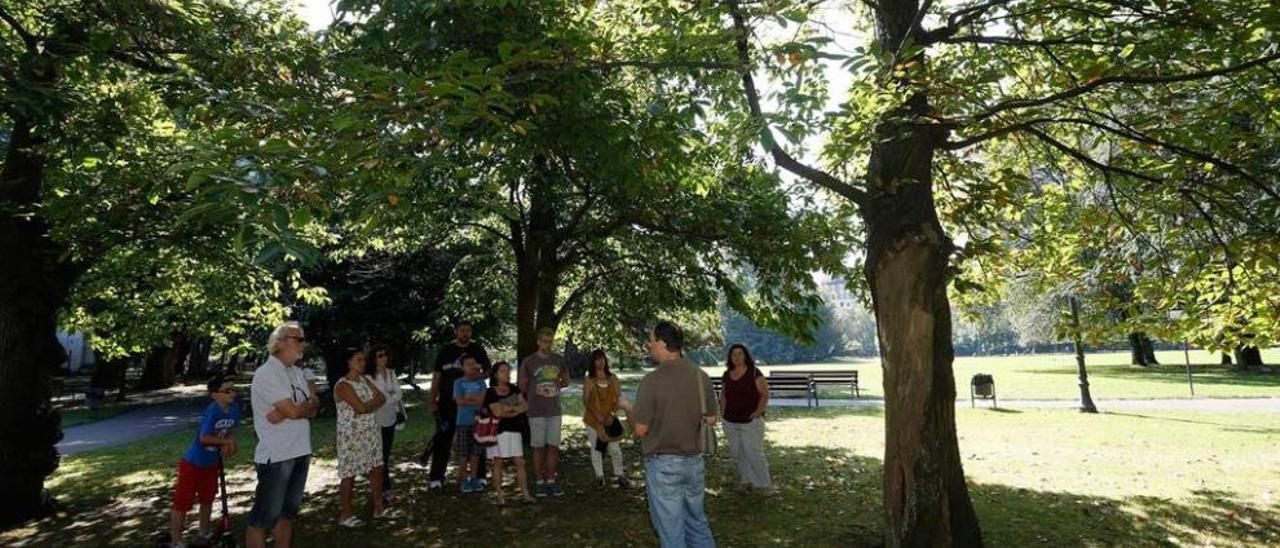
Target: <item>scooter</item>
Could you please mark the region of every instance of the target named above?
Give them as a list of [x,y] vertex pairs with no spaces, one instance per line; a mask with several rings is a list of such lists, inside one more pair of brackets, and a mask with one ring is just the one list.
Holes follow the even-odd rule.
[[232,529],[230,516],[228,506],[228,498],[226,484],[225,469],[222,465],[221,455],[219,452],[219,472],[221,507],[222,513],[217,526],[217,530],[213,540],[214,545],[225,547],[232,547],[236,546],[236,539]]
[[[219,454],[219,484],[222,513],[218,521],[214,535],[209,540],[208,544],[198,544],[198,546],[209,546],[232,547],[237,546],[235,535],[232,529],[228,503],[228,498],[226,486],[225,470],[222,465],[221,454]],[[166,530],[155,535],[154,545],[160,548],[166,548],[170,546],[170,533]]]

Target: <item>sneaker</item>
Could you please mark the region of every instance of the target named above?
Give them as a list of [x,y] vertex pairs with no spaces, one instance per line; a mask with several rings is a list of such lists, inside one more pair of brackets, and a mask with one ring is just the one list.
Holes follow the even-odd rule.
[[478,490],[483,490],[488,487],[489,483],[487,479],[482,477],[477,479]]
[[560,488],[556,482],[552,481],[547,484],[547,490],[549,494],[558,497],[564,495],[564,491]]
[[537,483],[535,491],[535,497],[539,498],[543,498],[549,496],[548,488],[548,484],[544,483]]
[[349,528],[357,528],[363,526],[363,521],[354,515],[339,521],[338,524],[340,527]]
[[428,489],[431,491],[441,491],[443,488],[443,482],[438,480],[432,480],[429,482]]
[[400,512],[396,509],[388,508],[384,508],[382,512],[373,514],[373,519],[378,520],[394,519],[400,517]]
[[608,483],[604,476],[597,476],[596,481],[599,488],[603,488],[607,487]]
[[630,488],[631,486],[629,479],[624,476],[619,476],[617,479],[617,484],[619,488],[626,489]]

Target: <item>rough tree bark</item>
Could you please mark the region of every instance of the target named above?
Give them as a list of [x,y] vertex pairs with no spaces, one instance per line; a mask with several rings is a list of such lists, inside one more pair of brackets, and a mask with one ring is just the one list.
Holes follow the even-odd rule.
[[[971,503],[959,454],[954,415],[956,391],[952,367],[953,357],[950,306],[947,294],[950,256],[954,249],[937,218],[931,185],[933,153],[941,136],[927,127],[885,122],[880,129],[879,143],[873,147],[868,173],[871,202],[864,215],[867,226],[867,256],[864,272],[871,292],[878,331],[884,377],[886,426],[885,480],[886,545],[891,546],[980,546],[983,538]],[[896,14],[882,14],[882,31],[900,44],[902,37],[893,30]],[[929,109],[925,98],[918,96],[910,101],[910,109],[921,111]]]
[[[59,415],[50,405],[52,375],[65,356],[56,338],[57,310],[64,303],[75,275],[73,267],[64,261],[62,250],[50,235],[47,224],[37,215],[28,215],[41,198],[45,160],[38,151],[43,139],[33,120],[17,114],[14,118],[0,179],[0,491],[6,495],[0,506],[0,525],[13,524],[45,515],[51,505],[42,483],[58,466],[59,457],[54,445],[62,438]],[[32,80],[52,83],[53,73],[36,73]]]
[[[864,192],[820,170],[801,164],[775,143],[765,145],[779,166],[857,203],[867,231],[864,274],[871,292],[884,378],[886,427],[884,483],[885,542],[887,546],[982,546],[981,530],[967,490],[955,427],[955,389],[950,306],[947,293],[954,247],[940,224],[932,191],[933,156],[946,138],[946,128],[930,122],[932,113],[927,96],[904,77],[896,77],[888,84],[911,93],[902,106],[884,115],[876,126]],[[874,12],[877,37],[884,52],[904,51],[904,43],[920,36],[922,15],[916,0],[883,0],[868,4]],[[728,5],[737,33],[735,37],[744,92],[753,117],[768,131],[751,71],[749,32],[737,1],[729,0]],[[896,60],[922,71],[928,59],[921,53],[912,58]]]
[[192,344],[189,359],[189,364],[185,374],[189,378],[196,378],[203,379],[211,375],[209,364],[212,340],[208,337],[199,337]]
[[536,252],[530,253],[517,249],[516,270],[516,303],[517,359],[521,360],[536,350],[536,340],[538,297],[540,293],[539,274],[541,269],[539,267],[540,258]]
[[1129,334],[1128,338],[1131,346],[1131,364],[1134,365],[1144,366],[1159,365],[1159,362],[1155,359],[1153,341],[1143,332],[1134,332]]
[[514,221],[510,223],[513,251],[516,257],[516,294],[517,362],[537,350],[536,331],[543,327],[558,328],[560,321],[556,307],[562,267],[557,260],[556,207],[551,193],[553,189],[548,177],[545,159],[539,158],[535,160],[536,167],[528,188],[530,200],[527,222],[522,224]]
[[148,356],[142,376],[139,382],[138,390],[153,390],[171,387],[175,382],[178,374],[179,364],[185,361],[191,350],[191,341],[185,333],[174,331],[171,335],[171,341],[169,345],[155,348]]
[[[933,114],[924,92],[915,92],[902,106],[886,114],[878,124],[867,171],[868,204],[861,211],[867,227],[867,254],[864,270],[876,315],[884,376],[886,431],[884,474],[884,507],[887,527],[885,540],[888,546],[982,546],[982,536],[964,476],[955,425],[955,384],[953,372],[952,324],[947,290],[950,277],[950,257],[955,248],[938,220],[932,186],[934,153],[946,137],[945,130],[936,124],[921,123]],[[875,3],[876,33],[886,51],[897,51],[920,27],[919,6],[915,0],[885,0]],[[923,65],[928,60],[921,53],[908,61]],[[910,84],[899,80],[904,89]]]
[[1247,369],[1251,367],[1258,367],[1264,365],[1259,348],[1252,346],[1237,346],[1234,350],[1236,368],[1241,369]]

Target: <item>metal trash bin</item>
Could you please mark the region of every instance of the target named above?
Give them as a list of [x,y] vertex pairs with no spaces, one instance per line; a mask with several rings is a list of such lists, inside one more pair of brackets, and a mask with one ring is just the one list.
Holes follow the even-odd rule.
[[970,390],[971,408],[975,407],[975,399],[989,399],[993,402],[992,407],[997,408],[996,390],[994,383],[994,379],[992,375],[983,373],[977,373],[971,379]]

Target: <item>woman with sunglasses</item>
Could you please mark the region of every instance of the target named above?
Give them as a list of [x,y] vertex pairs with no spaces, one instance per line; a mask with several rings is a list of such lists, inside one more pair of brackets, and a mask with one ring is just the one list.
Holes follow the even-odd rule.
[[393,504],[392,482],[389,472],[389,460],[397,428],[401,428],[406,418],[402,392],[395,372],[390,366],[391,359],[388,347],[384,345],[376,345],[371,353],[370,361],[375,364],[373,379],[375,385],[382,394],[386,396],[386,403],[376,411],[376,420],[381,431],[382,449],[382,474],[383,482],[381,495],[386,504]]

